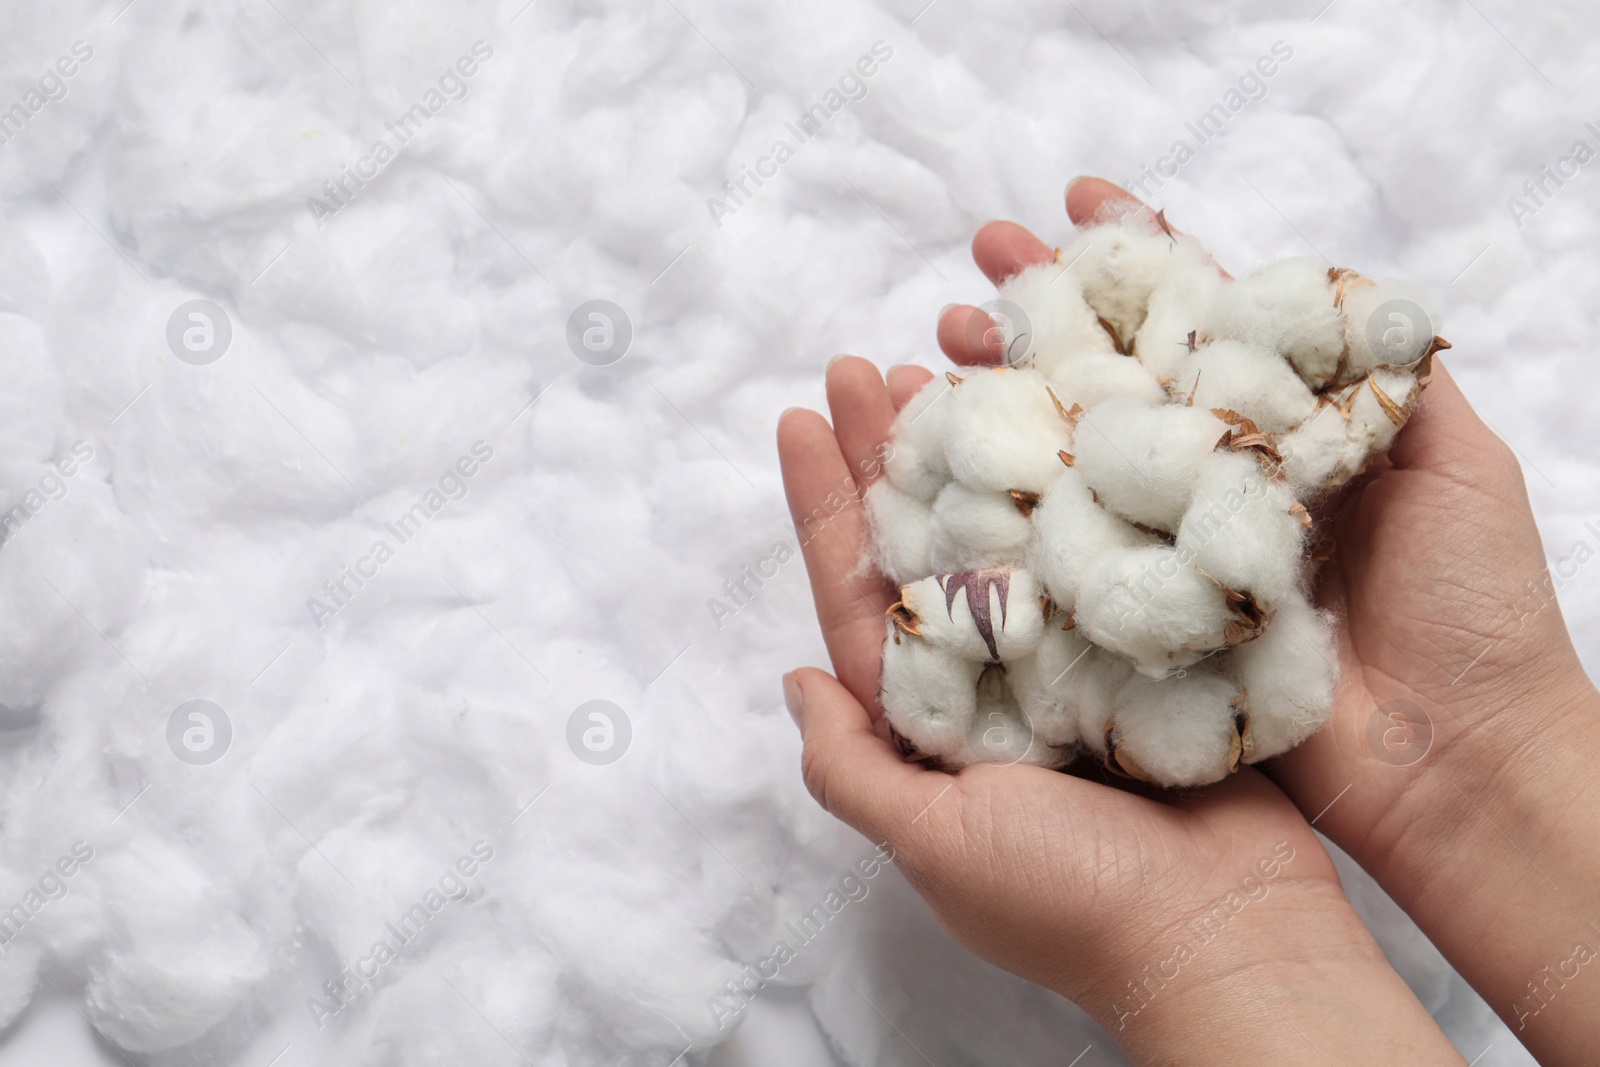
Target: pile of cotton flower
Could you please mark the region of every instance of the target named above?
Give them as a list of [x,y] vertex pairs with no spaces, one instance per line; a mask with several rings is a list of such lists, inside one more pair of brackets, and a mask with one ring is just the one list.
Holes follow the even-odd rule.
[[983,760],[1063,766],[1090,750],[1117,774],[1169,786],[1201,785],[1295,746],[1328,721],[1337,675],[1332,619],[1308,599],[1313,567],[1327,549],[1307,511],[1388,448],[1418,399],[1439,340],[1415,293],[1311,260],[1277,262],[1240,281],[1228,280],[1198,246],[1157,218],[1147,231],[1130,220],[1085,231],[1054,262],[1026,269],[1000,286],[1008,365],[934,378],[906,405],[895,421],[884,474],[867,492],[873,563],[901,589],[887,619],[880,701],[904,753],[952,768]]

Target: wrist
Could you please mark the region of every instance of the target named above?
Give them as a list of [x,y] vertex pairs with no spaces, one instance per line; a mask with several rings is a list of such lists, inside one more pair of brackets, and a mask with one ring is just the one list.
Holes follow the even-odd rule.
[[1126,961],[1111,981],[1074,998],[1103,1025],[1136,1064],[1184,1063],[1188,1067],[1242,1067],[1339,1062],[1397,1062],[1460,1065],[1458,1055],[1384,957],[1335,882],[1286,887],[1240,909],[1223,922],[1219,913],[1200,911]]

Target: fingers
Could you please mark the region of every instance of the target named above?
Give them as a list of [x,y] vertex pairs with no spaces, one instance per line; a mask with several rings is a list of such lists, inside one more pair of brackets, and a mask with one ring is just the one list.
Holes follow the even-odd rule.
[[823,671],[807,668],[791,674],[796,690],[785,690],[792,705],[797,695],[801,706],[796,712],[804,743],[802,769],[806,786],[821,806],[877,843],[901,841],[928,806],[953,782],[950,776],[905,762],[893,744],[879,736],[865,707],[848,689]]
[[1083,176],[1073,179],[1066,188],[1065,199],[1068,216],[1075,226],[1082,227],[1122,218],[1131,213],[1141,213],[1154,222],[1154,211],[1140,199],[1113,183],[1096,177]]
[[973,238],[972,251],[975,263],[996,287],[1027,267],[1052,262],[1055,258],[1055,251],[1024,227],[1009,221],[992,221],[981,227]]
[[853,474],[828,423],[814,411],[790,410],[780,420],[778,430],[779,453],[788,502],[807,567],[819,622],[836,671],[843,683],[865,703],[875,699],[884,630],[883,614],[895,596],[888,581],[867,573],[860,573],[867,533],[858,477]]
[[887,389],[875,365],[859,357],[845,356],[836,359],[829,365],[826,376],[826,392],[839,449],[849,469],[861,484],[862,491],[880,476],[882,452],[894,418],[894,411]]
[[912,365],[898,365],[890,368],[886,376],[886,381],[892,406],[897,414],[905,405],[933,376],[932,372],[923,367]]
[[941,314],[937,329],[937,338],[941,349],[952,362],[964,366],[994,366],[1003,363],[1004,333],[988,313],[977,307],[966,305],[952,305]]

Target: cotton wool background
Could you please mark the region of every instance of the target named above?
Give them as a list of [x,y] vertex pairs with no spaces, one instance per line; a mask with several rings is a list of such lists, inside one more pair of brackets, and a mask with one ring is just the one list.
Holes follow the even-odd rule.
[[[1530,612],[1558,597],[1593,668],[1600,512],[1586,381],[1596,332],[1594,176],[1573,143],[1594,138],[1595,14],[1581,4],[1335,5],[989,4],[690,2],[387,3],[22,0],[0,12],[0,628],[0,1064],[717,1066],[1119,1064],[1112,1041],[1076,1010],[955,948],[892,867],[861,875],[876,846],[835,824],[805,796],[777,679],[798,662],[825,663],[770,438],[787,404],[821,405],[821,368],[838,351],[945,370],[932,339],[935,309],[991,293],[967,249],[983,220],[1011,217],[1062,243],[1061,184],[1076,172],[1130,179],[1241,279],[1269,261],[1320,256],[1436,293],[1462,387],[1521,455],[1552,563],[1553,590],[1529,590]],[[1344,881],[1390,957],[1465,1055],[1480,1066],[1529,1063],[1513,1037],[1371,882],[1345,864]],[[804,936],[790,931],[836,892],[844,905]],[[793,950],[773,979],[749,978],[781,940]]]

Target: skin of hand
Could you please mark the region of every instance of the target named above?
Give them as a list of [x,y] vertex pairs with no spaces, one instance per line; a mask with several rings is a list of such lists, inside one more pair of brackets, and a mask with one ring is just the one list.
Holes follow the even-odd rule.
[[[804,734],[803,774],[808,788],[827,810],[895,851],[897,863],[954,938],[997,965],[1068,996],[1096,1017],[1138,1063],[1322,1063],[1328,1055],[1366,1062],[1464,1063],[1386,962],[1345,898],[1331,863],[1302,812],[1333,780],[1370,755],[1334,750],[1342,765],[1301,770],[1288,794],[1254,768],[1204,791],[1144,794],[1033,767],[976,765],[951,775],[903,761],[889,740],[876,703],[885,610],[895,597],[889,582],[859,573],[867,529],[858,496],[873,479],[895,410],[928,378],[925,370],[897,367],[886,384],[867,361],[843,357],[829,366],[827,389],[833,426],[813,412],[787,411],[779,425],[779,448],[790,505],[801,538],[821,626],[838,678],[807,668],[785,677],[785,696]],[[1055,253],[1018,226],[993,222],[973,242],[979,267],[995,281]],[[959,364],[994,362],[977,309],[953,306],[940,315],[939,343]],[[1081,179],[1068,189],[1068,214],[1079,224],[1109,209],[1132,210],[1137,202],[1107,183]],[[1339,716],[1358,716],[1369,692],[1359,646],[1346,647]],[[1387,472],[1347,499],[1337,522],[1381,481]],[[1414,440],[1396,458],[1396,471],[1418,456]],[[1337,586],[1347,590],[1354,567],[1346,562]]]

